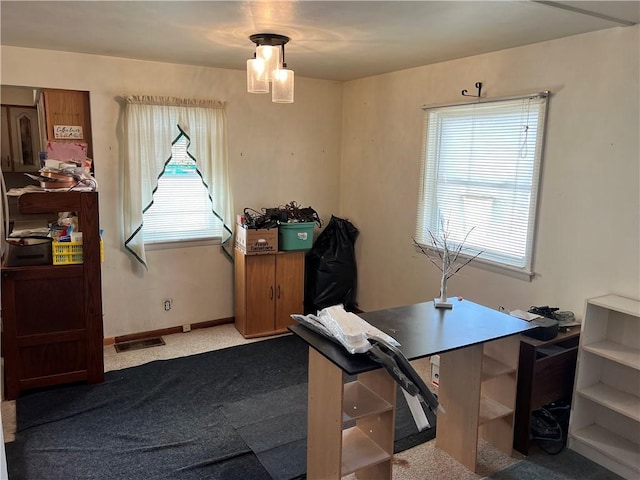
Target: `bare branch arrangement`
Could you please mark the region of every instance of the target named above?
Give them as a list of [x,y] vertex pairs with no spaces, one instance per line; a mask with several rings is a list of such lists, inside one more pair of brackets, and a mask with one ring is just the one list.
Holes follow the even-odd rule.
[[482,251],[472,254],[468,253],[464,243],[473,230],[472,227],[461,242],[455,242],[452,246],[449,237],[449,225],[447,221],[446,229],[443,224],[442,236],[437,236],[428,230],[431,241],[431,245],[427,247],[420,244],[413,238],[414,244],[421,253],[425,255],[432,264],[442,272],[441,280],[440,297],[434,299],[435,306],[441,308],[452,308],[453,306],[447,299],[446,288],[447,280],[456,274],[467,265],[484,252]]

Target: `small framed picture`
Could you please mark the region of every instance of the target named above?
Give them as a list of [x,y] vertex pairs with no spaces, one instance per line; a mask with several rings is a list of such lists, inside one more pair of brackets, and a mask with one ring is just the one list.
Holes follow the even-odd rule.
[[83,139],[83,130],[82,126],[56,125],[53,126],[54,136],[55,139]]

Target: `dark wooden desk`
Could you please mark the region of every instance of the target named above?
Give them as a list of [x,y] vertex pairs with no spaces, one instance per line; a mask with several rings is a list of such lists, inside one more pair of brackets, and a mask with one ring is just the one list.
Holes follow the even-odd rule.
[[531,412],[552,402],[566,399],[570,400],[572,396],[580,333],[580,328],[573,328],[570,332],[560,333],[554,339],[543,341],[525,336],[521,337],[519,361],[517,399],[515,417],[514,448],[523,454],[528,456],[530,443],[530,424]]
[[[510,455],[512,446],[519,334],[533,327],[524,321],[468,301],[452,299],[454,306],[453,310],[437,309],[429,302],[364,313],[359,316],[402,343],[400,349],[410,361],[439,353],[441,381],[439,389],[439,398],[447,413],[439,416],[436,444],[474,472],[476,467],[478,433]],[[361,478],[391,478],[396,384],[389,375],[365,355],[349,355],[343,347],[297,324],[289,329],[309,344],[309,413],[307,459],[307,475],[309,479],[330,479],[354,472]],[[357,376],[356,385],[344,385],[344,373]],[[343,429],[346,420],[356,420],[356,427]]]

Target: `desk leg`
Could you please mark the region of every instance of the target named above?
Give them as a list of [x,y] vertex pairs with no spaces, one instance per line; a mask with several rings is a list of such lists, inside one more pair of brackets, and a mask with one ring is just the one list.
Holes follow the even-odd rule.
[[342,448],[342,409],[343,387],[343,371],[326,359],[314,349],[309,347],[308,395],[308,430],[307,453],[307,480],[332,480],[341,478]]
[[480,400],[481,374],[482,370],[483,344],[460,349],[440,355],[440,375],[439,400],[446,412],[438,416],[437,423],[436,445],[471,471],[475,472],[477,455]]

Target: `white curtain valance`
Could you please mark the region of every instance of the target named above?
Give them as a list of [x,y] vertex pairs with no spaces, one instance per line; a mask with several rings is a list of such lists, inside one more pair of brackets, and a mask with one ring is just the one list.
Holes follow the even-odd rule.
[[212,108],[226,108],[226,103],[218,100],[196,99],[185,99],[174,97],[151,96],[145,95],[128,95],[123,97],[126,104],[152,105],[169,106],[195,107]]

